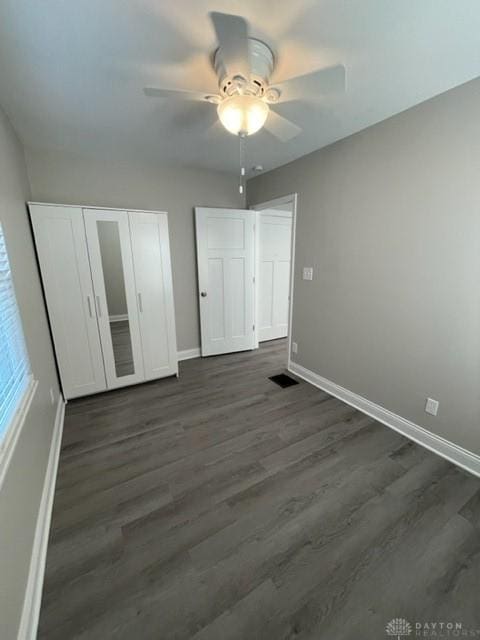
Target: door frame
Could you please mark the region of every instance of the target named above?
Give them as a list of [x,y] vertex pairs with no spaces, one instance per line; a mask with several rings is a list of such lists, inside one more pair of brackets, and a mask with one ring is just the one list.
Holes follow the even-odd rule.
[[297,193],[295,192],[287,195],[266,201],[250,205],[250,209],[256,212],[255,231],[255,330],[254,334],[255,344],[255,348],[259,348],[259,330],[258,332],[259,322],[258,314],[259,312],[258,295],[259,273],[259,212],[274,207],[285,204],[292,204],[292,222],[291,245],[289,300],[288,325],[288,344],[287,367],[290,368],[291,360],[292,326],[294,285],[295,261],[295,247],[297,212]]

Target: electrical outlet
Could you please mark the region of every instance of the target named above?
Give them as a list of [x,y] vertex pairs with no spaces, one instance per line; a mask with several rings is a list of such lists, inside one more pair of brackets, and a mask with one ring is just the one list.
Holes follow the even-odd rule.
[[439,403],[438,401],[431,398],[427,398],[425,408],[425,412],[433,416],[436,416],[438,412],[439,407]]
[[298,346],[297,342],[292,342],[292,353],[298,354]]
[[53,388],[50,388],[50,393],[51,403],[52,405],[55,404],[55,396]]
[[309,281],[313,280],[313,268],[311,267],[304,267],[302,272],[302,276],[303,280],[309,280]]

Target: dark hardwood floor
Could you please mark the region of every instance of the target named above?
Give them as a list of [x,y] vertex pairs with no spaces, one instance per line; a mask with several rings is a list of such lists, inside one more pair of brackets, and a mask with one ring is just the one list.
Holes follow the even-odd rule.
[[283,370],[285,344],[278,341],[265,344],[259,351],[181,362],[181,379],[168,379],[71,402],[67,408],[38,637],[45,640],[168,639],[222,640],[355,639],[385,638],[386,622],[399,616],[413,621],[452,620],[480,629],[479,597],[480,571],[480,481],[305,382],[283,390],[267,378]]

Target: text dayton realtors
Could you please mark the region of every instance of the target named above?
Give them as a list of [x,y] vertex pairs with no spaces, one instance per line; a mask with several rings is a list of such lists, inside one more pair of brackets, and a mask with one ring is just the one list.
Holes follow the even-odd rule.
[[440,637],[444,636],[451,637],[480,637],[480,629],[465,629],[461,622],[454,622],[450,621],[446,622],[442,621],[433,621],[429,622],[415,622],[414,625],[415,635],[421,637],[421,636],[430,637]]

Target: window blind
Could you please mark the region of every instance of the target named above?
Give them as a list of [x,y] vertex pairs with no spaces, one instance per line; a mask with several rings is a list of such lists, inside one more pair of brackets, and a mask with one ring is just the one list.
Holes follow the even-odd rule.
[[30,377],[30,367],[24,339],[20,316],[15,296],[3,230],[0,223],[0,446],[2,442],[25,393]]

